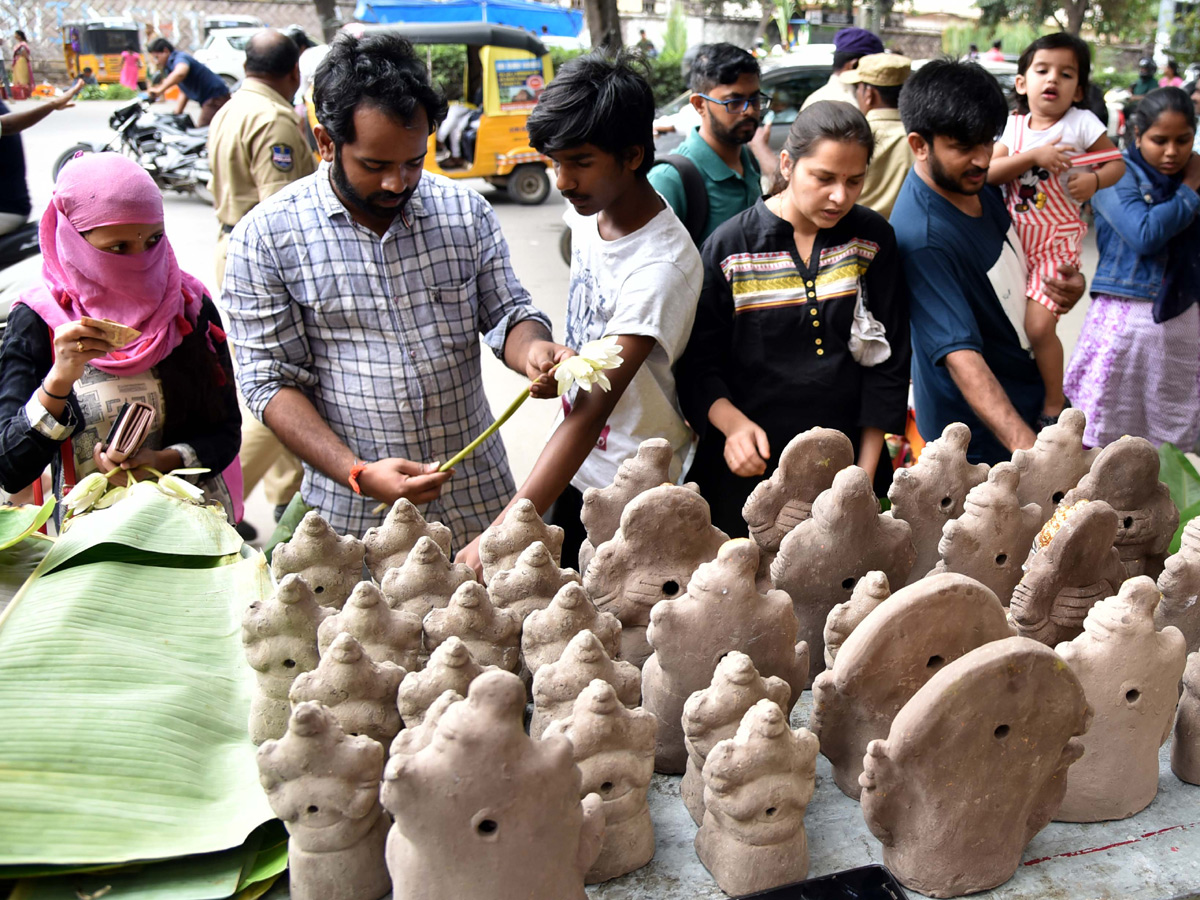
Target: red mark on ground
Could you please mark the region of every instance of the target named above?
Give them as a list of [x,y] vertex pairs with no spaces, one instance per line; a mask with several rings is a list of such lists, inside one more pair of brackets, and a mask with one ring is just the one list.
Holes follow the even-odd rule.
[[[1065,852],[1045,857],[1029,860],[1023,863],[1024,866],[1036,865],[1053,859],[1064,858],[1071,858],[1112,849],[1122,846],[1133,844],[1171,831],[1188,829],[1198,826],[1200,822],[1195,823],[1181,824],[1145,833],[1137,837],[1107,845]],[[1172,852],[1177,852],[1179,848],[1171,847]]]

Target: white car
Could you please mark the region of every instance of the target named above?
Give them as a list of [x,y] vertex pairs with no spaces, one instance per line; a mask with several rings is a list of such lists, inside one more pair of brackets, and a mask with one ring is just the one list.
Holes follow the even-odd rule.
[[210,32],[203,46],[193,53],[194,58],[219,75],[231,89],[244,78],[245,48],[250,38],[259,31],[262,27],[219,28]]

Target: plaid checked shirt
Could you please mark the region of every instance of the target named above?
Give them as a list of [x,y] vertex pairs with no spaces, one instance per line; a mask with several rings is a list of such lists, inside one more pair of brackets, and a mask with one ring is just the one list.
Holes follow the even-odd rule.
[[[230,237],[222,299],[238,361],[238,381],[252,413],[261,420],[267,402],[284,386],[302,390],[328,425],[360,460],[402,457],[417,461],[445,461],[464,447],[493,421],[482,385],[479,334],[499,358],[510,327],[526,319],[550,322],[534,305],[511,269],[508,248],[491,208],[481,196],[444,178],[424,173],[405,213],[397,218],[383,238],[354,222],[332,188],[326,163],[316,173],[282,190],[243,218]],[[424,514],[451,527],[457,548],[463,546],[489,525],[515,491],[502,441],[495,435],[462,464]],[[339,533],[360,536],[384,517],[371,512],[379,501],[353,494],[345,479],[331,479],[306,464],[301,494]]]

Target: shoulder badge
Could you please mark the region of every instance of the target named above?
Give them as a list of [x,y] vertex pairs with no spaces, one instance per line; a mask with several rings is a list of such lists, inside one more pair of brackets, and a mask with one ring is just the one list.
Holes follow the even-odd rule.
[[272,145],[272,164],[281,171],[290,171],[294,165],[293,156],[293,150],[289,145]]

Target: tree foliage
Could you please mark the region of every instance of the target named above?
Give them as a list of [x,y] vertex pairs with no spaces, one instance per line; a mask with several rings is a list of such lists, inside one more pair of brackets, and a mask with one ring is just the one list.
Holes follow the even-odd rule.
[[1085,24],[1096,34],[1122,40],[1140,40],[1152,35],[1158,4],[1157,0],[977,0],[976,5],[982,10],[981,25],[995,27],[1007,22],[1019,21],[1031,24],[1040,29],[1050,20],[1056,22],[1061,29],[1078,35]]

